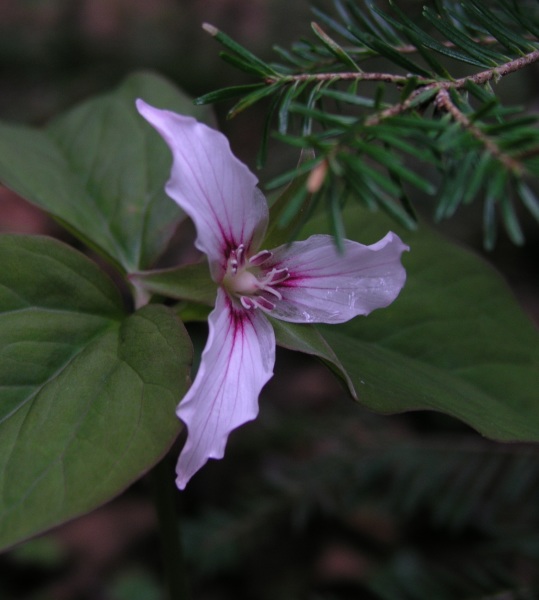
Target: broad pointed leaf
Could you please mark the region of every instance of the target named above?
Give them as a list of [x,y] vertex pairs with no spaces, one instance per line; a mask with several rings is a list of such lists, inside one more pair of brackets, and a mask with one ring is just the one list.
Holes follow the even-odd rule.
[[270,319],[274,329],[277,343],[282,347],[298,351],[318,357],[328,365],[343,382],[354,399],[357,400],[356,389],[354,383],[350,378],[346,369],[333,350],[317,328],[313,325],[309,324],[297,324],[274,319]]
[[87,101],[53,121],[44,130],[0,123],[0,181],[28,200],[50,213],[87,243],[102,252],[128,272],[149,267],[163,251],[184,213],[164,194],[164,184],[168,177],[171,163],[170,153],[161,139],[135,110],[135,99],[140,97],[157,106],[196,116],[200,120],[209,120],[209,110],[195,107],[192,101],[159,76],[140,72],[129,77],[113,92]]
[[0,548],[8,547],[37,533],[92,509],[119,493],[156,463],[168,450],[181,427],[174,414],[176,405],[187,389],[191,357],[191,343],[183,327],[171,311],[161,306],[147,306],[131,316],[125,314],[121,299],[113,284],[93,263],[67,246],[47,238],[3,235],[0,239],[0,458]]
[[[387,413],[424,409],[438,410],[462,420],[488,437],[501,440],[539,441],[539,333],[520,308],[501,277],[482,259],[444,239],[424,226],[416,233],[397,228],[384,216],[353,208],[345,214],[348,235],[365,243],[372,242],[389,229],[394,229],[411,248],[403,258],[409,276],[400,297],[389,307],[338,326],[321,326],[317,328],[342,365],[343,376],[351,381],[359,401],[374,410]],[[303,351],[304,342],[293,344],[293,336],[311,338],[312,334],[300,325],[284,324],[289,330],[285,341],[277,331],[277,341],[287,347]],[[310,224],[307,234],[327,230],[328,226],[321,220]],[[330,361],[333,368],[339,367],[337,361]]]
[[206,259],[202,262],[165,269],[133,273],[129,278],[134,285],[139,286],[148,292],[159,294],[172,298],[213,306],[217,295],[217,287],[210,276],[208,263]]

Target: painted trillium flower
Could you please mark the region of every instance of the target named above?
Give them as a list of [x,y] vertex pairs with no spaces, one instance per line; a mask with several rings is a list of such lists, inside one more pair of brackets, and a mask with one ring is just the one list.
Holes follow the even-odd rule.
[[402,252],[408,249],[396,234],[390,233],[370,247],[345,239],[343,253],[337,252],[332,236],[318,235],[270,250],[261,247],[268,221],[268,207],[265,199],[256,186],[258,179],[232,154],[228,141],[223,135],[190,117],[155,108],[138,99],[137,106],[140,113],[163,137],[173,154],[173,166],[165,191],[193,219],[197,232],[196,247],[207,255],[212,278],[219,286],[214,310],[209,317],[209,336],[194,383],[179,405],[177,413],[188,429],[188,436],[177,465],[177,486],[183,489],[191,477],[211,458],[223,458],[227,437],[232,430],[257,416],[259,392],[272,375],[275,359],[275,335],[267,316],[295,323],[340,323],[388,305],[395,300],[404,284],[406,275],[400,260]]

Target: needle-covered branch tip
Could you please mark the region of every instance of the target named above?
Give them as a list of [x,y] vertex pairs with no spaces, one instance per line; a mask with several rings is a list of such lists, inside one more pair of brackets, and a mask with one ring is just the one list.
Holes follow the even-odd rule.
[[208,23],[204,23],[203,22],[202,27],[206,32],[215,37],[219,32],[219,30],[214,26]]

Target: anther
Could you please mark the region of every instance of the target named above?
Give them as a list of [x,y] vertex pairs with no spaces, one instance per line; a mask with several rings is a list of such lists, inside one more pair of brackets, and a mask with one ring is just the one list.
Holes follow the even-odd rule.
[[275,308],[275,304],[265,298],[261,296],[258,296],[252,299],[255,305],[259,308],[267,310],[272,310]]
[[254,300],[250,297],[242,296],[240,296],[240,301],[243,307],[248,310],[254,308],[255,308],[255,304]]
[[274,255],[270,250],[262,250],[253,256],[249,259],[249,263],[253,266],[260,266],[270,258]]
[[281,293],[270,286],[264,286],[260,288],[265,291],[265,292],[273,294],[278,300],[282,300],[282,297]]
[[273,269],[267,274],[268,282],[271,285],[281,283],[289,278],[290,276],[289,272],[287,268],[281,269]]
[[238,263],[238,266],[241,267],[245,264],[245,258],[244,251],[245,253],[245,248],[243,244],[240,244],[235,252]]

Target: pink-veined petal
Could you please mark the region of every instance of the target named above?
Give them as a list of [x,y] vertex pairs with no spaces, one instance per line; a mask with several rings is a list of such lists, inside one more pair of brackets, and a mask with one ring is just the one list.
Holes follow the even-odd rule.
[[166,185],[166,192],[194,221],[197,231],[196,247],[207,255],[213,278],[219,282],[225,269],[228,251],[244,244],[247,252],[251,249],[256,251],[265,233],[268,217],[268,210],[265,198],[257,187],[257,178],[247,167],[233,155],[227,138],[219,132],[195,120],[194,118],[155,108],[138,99],[137,110],[162,136],[173,154],[173,163],[170,178]]
[[375,309],[385,307],[396,299],[406,280],[406,274],[401,262],[401,253],[409,248],[392,231],[374,245],[367,246],[344,239],[344,253],[339,253],[331,236],[315,235],[305,240],[275,249],[271,262],[266,265],[277,269],[288,268],[290,277],[276,287],[283,297],[271,312],[271,316],[286,321],[299,322],[342,323],[358,315],[366,315]]
[[231,431],[246,422],[255,419],[258,413],[258,397],[262,388],[272,375],[275,359],[275,339],[272,326],[260,311],[234,308],[225,292],[219,288],[215,309],[209,316],[209,336],[195,381],[187,394],[178,406],[177,415],[187,426],[188,436],[177,465],[177,485],[182,490],[191,477],[211,458],[219,459],[223,457],[228,436]]

